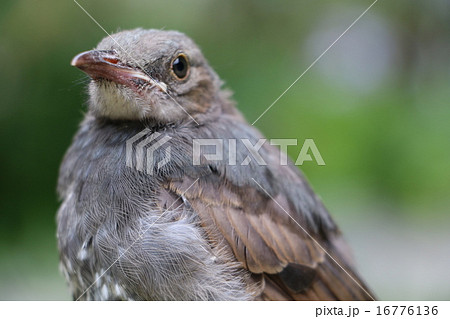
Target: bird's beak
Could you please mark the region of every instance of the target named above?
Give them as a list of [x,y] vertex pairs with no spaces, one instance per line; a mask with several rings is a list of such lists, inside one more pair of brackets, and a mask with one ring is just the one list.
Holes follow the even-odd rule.
[[144,83],[149,83],[153,85],[157,85],[157,83],[142,71],[138,69],[123,64],[117,56],[114,51],[102,50],[93,50],[89,51],[83,52],[74,57],[71,62],[71,65],[80,69],[93,79],[105,79],[121,84],[132,87],[135,87],[139,85],[144,81]]

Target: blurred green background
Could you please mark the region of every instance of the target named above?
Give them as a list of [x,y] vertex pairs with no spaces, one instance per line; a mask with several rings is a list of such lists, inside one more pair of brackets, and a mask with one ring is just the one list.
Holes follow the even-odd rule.
[[[447,0],[380,0],[279,102],[256,123],[268,138],[313,138],[326,163],[326,167],[307,162],[301,167],[342,228],[353,249],[360,271],[380,299],[450,299],[450,214],[450,104],[450,6]],[[47,1],[3,0],[0,4],[0,63],[1,67],[0,148],[0,213],[0,299],[70,299],[69,291],[59,273],[55,234],[55,215],[58,205],[55,189],[59,164],[86,109],[86,76],[68,64],[75,54],[93,48],[106,34],[72,1]],[[266,0],[240,1],[93,1],[79,0],[80,4],[109,32],[138,27],[176,29],[189,35],[197,42],[214,68],[235,93],[234,97],[248,120],[252,122],[371,4],[372,0],[356,1],[313,0],[271,1]],[[291,156],[296,158],[300,145],[289,150]]]

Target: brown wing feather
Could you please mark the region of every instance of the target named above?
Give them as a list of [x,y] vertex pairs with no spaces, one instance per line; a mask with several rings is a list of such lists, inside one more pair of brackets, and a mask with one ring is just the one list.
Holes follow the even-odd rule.
[[[299,214],[290,214],[292,218],[288,216],[280,206],[287,210],[292,208],[287,198],[279,193],[274,200],[266,196],[255,187],[243,189],[232,185],[226,181],[219,182],[208,177],[203,177],[186,192],[184,191],[195,181],[190,179],[172,183],[167,187],[179,195],[183,195],[199,216],[212,242],[218,244],[225,241],[227,246],[244,268],[255,274],[262,274],[261,278],[264,282],[261,294],[257,299],[264,300],[372,300],[367,288],[352,268],[347,249],[343,244],[342,238],[337,228],[325,237],[320,231],[306,227],[307,223]],[[326,254],[324,248],[335,259],[337,263]],[[319,201],[319,208],[324,209]],[[310,238],[305,231],[315,239]],[[304,229],[300,228],[298,222]]]

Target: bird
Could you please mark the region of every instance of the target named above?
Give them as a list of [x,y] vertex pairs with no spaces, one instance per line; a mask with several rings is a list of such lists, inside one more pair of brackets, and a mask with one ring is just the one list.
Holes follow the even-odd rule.
[[[75,300],[374,300],[373,294],[356,270],[351,251],[337,225],[302,173],[290,160],[284,165],[279,160],[283,153],[275,146],[263,142],[257,150],[262,164],[242,141],[255,145],[265,137],[244,119],[225,84],[210,66],[197,45],[186,35],[177,31],[138,28],[118,32],[104,38],[95,49],[77,54],[70,63],[89,76],[87,110],[60,167],[57,190],[61,203],[57,213],[57,237],[61,270]],[[198,141],[215,142],[202,148]],[[227,155],[220,158],[219,145]]]

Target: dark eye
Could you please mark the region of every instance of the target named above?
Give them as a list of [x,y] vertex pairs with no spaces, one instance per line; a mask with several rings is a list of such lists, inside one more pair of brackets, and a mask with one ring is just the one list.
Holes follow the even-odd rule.
[[182,79],[186,78],[187,74],[188,74],[189,66],[186,56],[184,54],[180,54],[173,60],[172,65],[172,70],[178,79]]

